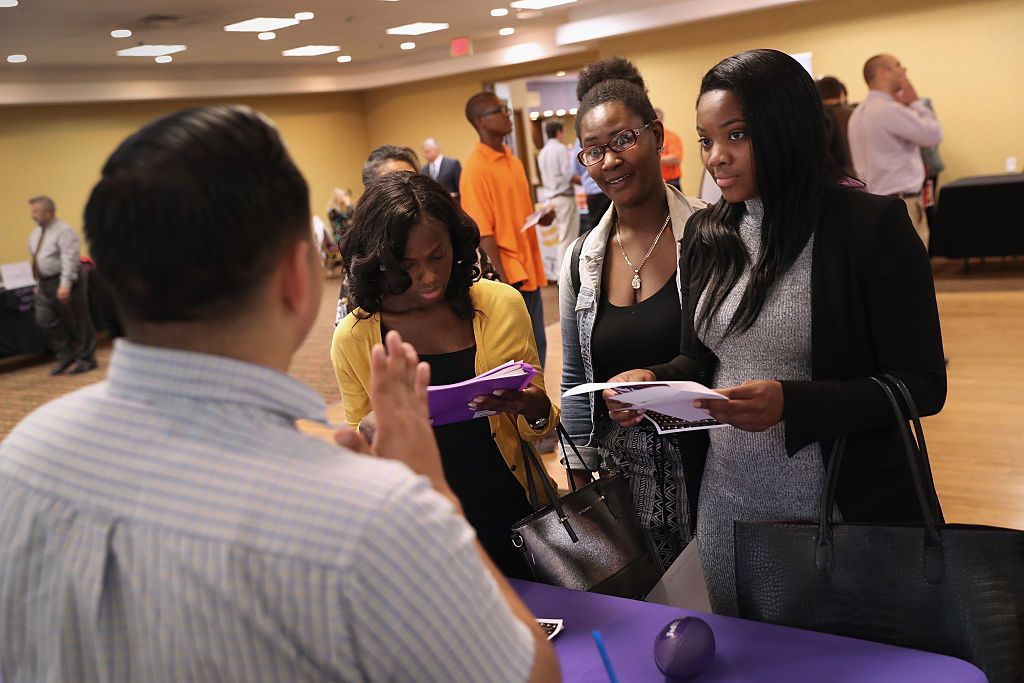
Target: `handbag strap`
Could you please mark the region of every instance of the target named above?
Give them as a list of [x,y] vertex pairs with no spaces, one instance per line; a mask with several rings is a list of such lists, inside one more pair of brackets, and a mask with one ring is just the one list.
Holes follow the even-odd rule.
[[891,374],[884,374],[880,377],[895,387],[903,398],[914,429],[917,448],[919,455],[919,466],[924,476],[924,484],[936,519],[939,524],[945,523],[935,487],[922,425],[916,403],[905,384],[901,379]]
[[[543,487],[560,522],[567,532],[573,543],[578,542],[578,537],[564,511],[559,498],[540,460],[529,445],[520,436],[519,441],[523,452],[529,491],[531,498],[530,503],[535,513],[542,509],[533,480],[531,468],[535,468],[540,479]],[[510,419],[515,427],[515,422]]]
[[[930,582],[941,579],[942,569],[941,552],[942,540],[937,526],[936,517],[923,480],[919,460],[920,455],[914,447],[911,432],[894,394],[886,382],[876,377],[870,377],[884,393],[897,419],[898,428],[903,444],[924,526],[926,546],[925,573]],[[839,472],[846,441],[845,436],[836,439],[826,475],[827,484],[822,492],[816,553],[816,565],[819,571],[826,572],[831,570],[834,560],[832,548],[832,516],[839,477]]]
[[[596,480],[593,471],[589,470],[580,453],[576,445],[571,438],[564,426],[559,422],[556,426],[556,430],[559,442],[564,454],[566,443],[576,456],[578,461],[583,465],[588,474],[591,484]],[[567,479],[572,492],[576,492],[578,488],[572,475],[572,471],[568,465],[568,458],[566,458],[565,465]]]

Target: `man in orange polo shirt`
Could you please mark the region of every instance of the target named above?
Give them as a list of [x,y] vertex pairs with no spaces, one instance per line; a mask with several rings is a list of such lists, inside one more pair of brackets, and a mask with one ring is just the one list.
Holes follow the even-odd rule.
[[[546,282],[542,259],[535,228],[522,230],[525,220],[533,211],[529,185],[523,164],[502,141],[512,130],[511,111],[498,96],[490,92],[481,92],[471,97],[466,104],[466,117],[478,133],[479,141],[464,162],[460,183],[462,207],[478,225],[481,236],[481,246],[503,281],[518,289],[526,302],[531,318],[541,363],[545,362],[546,344],[541,288]],[[542,226],[550,223],[554,215],[552,211],[541,220]]]
[[[663,180],[681,191],[681,164],[683,156],[683,146],[679,134],[664,128],[664,141],[661,156],[661,167]],[[658,118],[664,125],[664,115],[662,109],[656,107],[655,111]]]

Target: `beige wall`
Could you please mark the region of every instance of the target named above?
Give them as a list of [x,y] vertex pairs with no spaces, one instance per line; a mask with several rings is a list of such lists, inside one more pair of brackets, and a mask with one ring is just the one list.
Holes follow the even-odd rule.
[[[0,263],[27,259],[27,237],[32,227],[25,199],[38,194],[51,194],[58,206],[58,215],[80,230],[84,206],[105,160],[121,140],[148,121],[181,108],[214,102],[212,100],[115,103],[109,104],[0,108]],[[235,99],[267,114],[277,123],[296,162],[309,181],[313,211],[322,215],[334,185],[361,189],[360,168],[368,152],[361,93]]]
[[833,74],[845,82],[852,102],[861,100],[868,91],[860,74],[865,58],[880,52],[892,52],[909,68],[909,75],[921,95],[931,97],[945,132],[940,150],[947,167],[939,184],[964,176],[1004,172],[1005,157],[1018,156],[1018,169],[1024,160],[1024,15],[1024,2],[1017,0],[820,0],[767,11],[710,21],[604,42],[601,46],[602,57],[620,54],[635,60],[645,77],[653,100],[665,110],[668,127],[680,133],[684,143],[684,188],[690,194],[698,193],[701,168],[694,130],[694,105],[702,75],[719,60],[746,49],[768,47],[792,53],[812,51],[814,75]]
[[[636,60],[648,81],[654,102],[665,110],[668,126],[681,134],[685,145],[684,188],[691,194],[699,190],[700,166],[693,130],[693,109],[701,75],[719,60],[747,48],[771,47],[790,52],[813,52],[815,75],[830,73],[846,81],[852,100],[862,99],[867,90],[859,75],[864,58],[881,51],[893,52],[906,64],[919,92],[932,98],[946,133],[940,150],[947,164],[942,183],[961,176],[1002,172],[1007,155],[1024,161],[1024,89],[1020,85],[1024,76],[1024,3],[1019,0],[821,0],[602,42],[599,56],[622,54]],[[465,158],[476,139],[462,112],[466,99],[488,81],[505,80],[580,66],[597,57],[597,52],[579,56],[349,94],[249,98],[246,102],[274,117],[311,186],[314,212],[322,213],[332,186],[349,186],[359,194],[361,165],[370,149],[385,142],[411,146],[419,152],[424,137],[437,136],[447,155]],[[80,227],[82,209],[103,161],[122,138],[151,118],[198,101],[0,108],[0,262],[25,259],[25,240],[30,228],[24,199],[36,193],[53,194],[65,219]]]

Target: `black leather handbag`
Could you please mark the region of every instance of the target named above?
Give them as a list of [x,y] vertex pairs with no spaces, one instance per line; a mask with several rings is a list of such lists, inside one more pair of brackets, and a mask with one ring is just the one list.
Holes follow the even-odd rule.
[[[571,492],[559,500],[540,460],[529,445],[522,442],[529,495],[535,512],[517,523],[512,530],[512,542],[520,550],[538,582],[579,590],[637,599],[642,599],[662,576],[661,564],[649,551],[627,481],[620,473],[595,479],[591,473],[591,482],[578,488],[570,475]],[[541,508],[537,494],[534,469],[553,504]],[[558,425],[559,438],[576,450],[562,426]]]
[[[827,471],[818,522],[735,522],[736,576],[740,617],[893,644],[958,657],[977,665],[992,683],[1024,681],[1024,532],[1012,529],[943,523],[927,460],[927,451],[917,411],[909,392],[899,379],[887,375],[877,380],[896,414],[924,525],[834,524],[831,518],[845,438],[837,439]],[[903,395],[916,435],[916,443],[890,385]]]

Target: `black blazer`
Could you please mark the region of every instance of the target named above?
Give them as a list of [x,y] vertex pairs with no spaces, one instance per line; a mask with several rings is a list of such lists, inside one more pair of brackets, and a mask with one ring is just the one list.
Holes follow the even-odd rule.
[[[852,188],[837,188],[826,193],[812,251],[811,296],[812,328],[812,381],[783,381],[785,441],[789,455],[817,440],[827,467],[834,438],[848,435],[837,491],[837,504],[846,522],[886,522],[919,521],[921,517],[895,418],[883,392],[868,377],[888,373],[903,379],[923,416],[935,414],[943,407],[946,394],[946,372],[931,267],[925,248],[912,226],[904,203],[898,199],[873,195]],[[693,215],[682,240],[683,324],[680,355],[667,364],[651,368],[659,379],[693,379],[710,385],[718,358],[698,340],[694,327],[694,312],[701,290],[694,278]]]
[[[446,156],[442,158],[438,175],[436,179],[442,186],[452,194],[458,194],[461,175],[461,163],[456,159],[450,158]],[[421,174],[430,175],[430,164],[425,164],[421,169]]]

